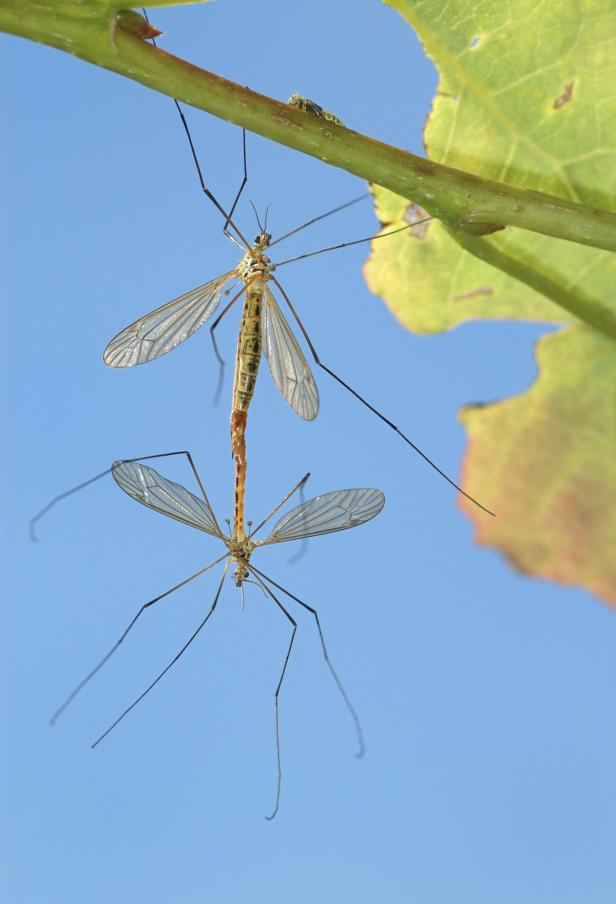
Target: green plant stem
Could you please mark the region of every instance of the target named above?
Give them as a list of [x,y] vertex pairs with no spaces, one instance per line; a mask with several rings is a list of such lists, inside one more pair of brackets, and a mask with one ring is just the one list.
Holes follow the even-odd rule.
[[558,274],[548,275],[545,271],[545,265],[539,260],[523,260],[511,256],[500,250],[488,239],[471,236],[451,227],[446,226],[447,231],[456,242],[470,254],[508,274],[553,301],[585,323],[616,340],[616,314],[607,308],[598,303],[596,298],[585,295],[579,288],[573,289],[564,286],[559,282]]
[[[387,188],[419,205],[446,223],[474,236],[495,226],[508,225],[604,249],[616,251],[616,215],[545,194],[489,180],[426,160],[283,104],[180,60],[144,40],[148,30],[145,21],[134,12],[116,12],[117,0],[53,0],[0,0],[0,29],[56,47],[121,74],[165,94]],[[162,5],[156,0],[149,5]]]

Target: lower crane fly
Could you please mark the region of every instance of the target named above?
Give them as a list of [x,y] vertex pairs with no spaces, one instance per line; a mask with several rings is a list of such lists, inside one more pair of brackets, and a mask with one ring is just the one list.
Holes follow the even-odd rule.
[[317,611],[253,565],[252,556],[259,547],[341,531],[358,526],[374,518],[383,508],[385,501],[384,493],[378,489],[364,488],[340,490],[317,496],[301,503],[282,516],[265,539],[254,539],[255,535],[308,479],[308,473],[255,528],[249,523],[249,533],[233,531],[227,534],[221,529],[190,455],[186,453],[202,494],[201,499],[183,486],[164,477],[153,468],[134,460],[118,461],[110,468],[113,478],[123,491],[145,506],[217,538],[226,548],[224,554],[165,592],[143,604],[114,645],[70,694],[52,717],[52,725],[90,680],[109,659],[123,642],[140,617],[147,609],[225,561],[223,572],[212,603],[206,615],[186,643],[169,663],[147,687],[93,743],[95,748],[154,687],[178,660],[205,626],[216,608],[229,567],[235,565],[234,582],[241,592],[244,604],[244,582],[253,582],[276,604],[291,625],[291,636],[274,696],[277,776],[274,808],[267,819],[273,819],[279,808],[282,778],[279,725],[279,696],[289,660],[298,624],[274,592],[280,591],[311,614],[315,620],[325,661],[354,723],[358,742],[357,758],[361,757],[365,749],[359,719],[329,657]]

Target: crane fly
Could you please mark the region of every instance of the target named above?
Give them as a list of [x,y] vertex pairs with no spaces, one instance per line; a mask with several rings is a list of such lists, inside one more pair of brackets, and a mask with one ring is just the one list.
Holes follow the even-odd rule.
[[166,354],[191,335],[210,318],[219,305],[225,286],[232,280],[239,280],[243,285],[227,305],[227,309],[244,295],[241,325],[238,336],[231,411],[231,446],[236,465],[236,504],[234,518],[235,530],[238,534],[244,521],[243,503],[246,468],[245,434],[248,409],[254,392],[262,351],[267,359],[273,379],[281,393],[300,417],[309,420],[315,419],[319,406],[318,391],[310,369],[298,343],[268,286],[273,267],[265,253],[272,236],[263,229],[236,268],[195,289],[129,325],[108,344],[104,354],[104,362],[111,367],[128,367],[144,363]]
[[280,610],[291,626],[291,635],[274,695],[277,778],[274,808],[268,819],[275,817],[279,807],[282,777],[279,724],[279,696],[289,661],[298,623],[277,596],[276,591],[280,591],[312,615],[315,620],[324,658],[354,724],[358,741],[357,757],[362,757],[364,750],[363,735],[358,717],[329,657],[317,610],[286,589],[252,564],[252,556],[257,548],[346,530],[370,521],[381,511],[385,502],[384,494],[378,489],[364,488],[340,490],[317,496],[294,507],[281,517],[265,539],[254,539],[256,535],[308,479],[308,473],[255,528],[248,522],[249,532],[233,530],[226,534],[219,525],[200,478],[189,453],[166,453],[186,454],[201,491],[201,498],[181,485],[164,477],[153,468],[134,460],[117,461],[111,468],[112,477],[123,491],[145,506],[212,536],[221,542],[226,549],[221,556],[153,599],[143,604],[114,645],[70,694],[52,717],[52,725],[90,680],[109,659],[123,642],[142,614],[150,607],[224,562],[222,575],[209,610],[181,650],[148,686],[92,744],[94,749],[153,688],[178,660],[207,623],[216,608],[229,567],[235,565],[233,581],[240,590],[244,606],[244,586],[246,582],[255,583]]
[[[210,328],[215,353],[222,366],[213,331],[233,305],[244,295],[242,325],[239,335],[236,364],[241,366],[240,355],[245,353],[245,369],[236,368],[234,386],[234,410],[238,412],[231,430],[236,432],[238,452],[248,404],[252,395],[262,350],[267,360],[274,382],[285,399],[299,416],[306,420],[314,420],[319,410],[318,390],[308,363],[270,288],[270,283],[275,286],[289,309],[316,363],[392,429],[453,487],[487,513],[493,513],[467,493],[416,445],[397,425],[378,410],[321,360],[294,306],[274,272],[278,266],[328,250],[332,250],[356,243],[349,241],[274,264],[265,253],[268,248],[297,231],[292,230],[272,243],[272,235],[263,229],[252,244],[248,244],[230,217],[225,214],[227,223],[244,244],[245,253],[237,267],[163,305],[128,325],[108,343],[102,358],[109,367],[126,368],[149,362],[166,354],[190,337],[211,318],[218,308],[226,285],[234,279],[242,283]],[[203,190],[209,198],[214,198],[200,175]],[[377,237],[382,237],[410,228],[406,226]],[[357,198],[340,207],[348,206],[361,199]],[[215,201],[217,208],[224,214],[222,207]]]

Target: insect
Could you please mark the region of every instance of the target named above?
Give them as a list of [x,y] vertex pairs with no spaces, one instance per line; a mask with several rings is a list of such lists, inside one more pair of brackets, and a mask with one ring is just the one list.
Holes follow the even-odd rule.
[[236,496],[235,527],[238,532],[243,522],[243,489],[246,471],[245,433],[248,408],[254,393],[262,349],[268,362],[272,376],[280,392],[301,418],[311,420],[317,415],[319,404],[318,391],[312,374],[299,345],[268,286],[273,268],[265,252],[272,237],[263,228],[236,268],[184,295],[127,327],[108,344],[104,354],[105,363],[113,367],[127,367],[146,362],[165,354],[195,332],[211,316],[218,306],[224,289],[230,280],[238,279],[243,287],[229,301],[226,310],[244,295],[241,325],[238,337],[231,412],[231,446],[236,465]]
[[[183,112],[177,104],[189,142],[202,190],[225,218],[225,232],[246,252],[236,268],[180,296],[130,324],[108,343],[103,356],[105,363],[112,367],[130,367],[151,361],[169,352],[191,336],[212,317],[219,305],[227,283],[235,279],[243,283],[210,327],[215,354],[222,368],[224,363],[218,351],[213,331],[239,298],[244,297],[243,325],[250,325],[252,332],[245,359],[253,373],[247,372],[241,377],[253,392],[260,353],[254,340],[258,332],[263,336],[262,348],[274,380],[283,396],[300,417],[311,421],[318,412],[319,401],[317,388],[308,363],[270,288],[275,286],[290,311],[317,365],[326,372],[394,431],[442,477],[452,486],[487,513],[494,514],[459,486],[391,420],[382,413],[321,360],[292,302],[275,274],[277,268],[297,260],[367,241],[363,239],[341,243],[274,263],[264,254],[267,249],[326,215],[314,218],[273,241],[265,226],[251,245],[206,186]],[[240,455],[241,425],[237,417],[236,450]],[[379,234],[379,238],[410,228],[414,223],[391,232]],[[361,199],[356,198],[327,213],[333,213]],[[232,210],[246,181],[246,174]],[[236,368],[236,381],[241,378]]]
[[186,454],[203,496],[197,496],[183,486],[164,477],[153,468],[135,460],[117,461],[111,468],[112,477],[125,493],[145,506],[215,537],[225,546],[225,552],[205,567],[141,606],[115,644],[70,694],[51,719],[52,725],[83,688],[119,647],[145,610],[190,583],[224,561],[223,572],[212,603],[205,617],[179,652],[151,683],[93,743],[95,748],[152,689],[178,660],[207,623],[216,608],[229,567],[235,565],[234,583],[240,589],[244,606],[244,583],[250,580],[258,585],[266,596],[281,610],[291,626],[291,635],[274,696],[277,778],[274,808],[268,819],[275,817],[279,807],[282,778],[280,746],[278,701],[297,629],[297,621],[282,603],[274,591],[280,591],[312,615],[315,620],[325,661],[354,723],[358,739],[358,757],[363,756],[364,746],[360,722],[329,658],[317,610],[300,599],[252,564],[252,556],[259,547],[341,531],[358,526],[374,518],[384,506],[385,498],[381,490],[368,488],[340,490],[317,496],[301,503],[282,516],[265,539],[255,539],[255,535],[262,529],[296,491],[303,487],[309,475],[305,476],[255,528],[248,522],[249,534],[244,530],[225,533],[220,527],[189,452],[180,454]]
[[294,92],[287,102],[290,105],[337,125],[344,126],[341,120],[333,114],[322,108],[319,104],[300,94]]

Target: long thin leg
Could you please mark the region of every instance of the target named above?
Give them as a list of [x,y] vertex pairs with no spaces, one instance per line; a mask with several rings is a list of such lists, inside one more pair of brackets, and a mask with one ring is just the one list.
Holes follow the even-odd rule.
[[[308,548],[308,541],[307,537],[303,536],[300,541],[297,551],[287,559],[287,564],[294,565],[304,557]],[[302,483],[299,488],[299,497],[300,501],[298,505],[302,505],[305,501],[304,488],[304,484]]]
[[341,243],[302,254],[276,263],[274,266],[277,269],[284,265],[323,253],[348,247],[393,235],[399,232],[405,231],[433,219],[432,217],[427,217],[385,233],[380,233],[360,239]]
[[439,474],[453,487],[487,514],[494,516],[494,513],[465,491],[433,461],[395,424],[372,405],[337,374],[321,361],[311,340],[292,303],[280,283],[273,274],[269,274],[272,280],[278,288],[290,309],[304,337],[316,364],[324,370],[394,431]]
[[370,192],[366,192],[361,195],[354,198],[328,211],[309,220],[272,241],[269,245],[270,248],[311,225],[351,206],[372,196]]
[[135,615],[119,638],[105,655],[98,663],[81,681],[73,690],[51,717],[49,724],[53,726],[62,714],[86,685],[98,672],[120,646],[145,610],[190,583],[220,562],[226,557],[226,553],[209,565],[143,605]]
[[252,538],[272,517],[288,500],[294,493],[303,488],[310,476],[310,472],[307,472],[304,476],[273,509],[250,533],[249,537]]
[[[39,520],[49,512],[57,503],[97,481],[111,472],[111,467],[90,478],[62,493],[52,498],[29,522],[29,531],[31,542],[38,542],[38,537],[36,533],[35,526]],[[189,451],[185,450],[179,450],[174,452],[160,453],[126,459],[123,461],[132,462],[146,461],[152,459],[169,457],[177,455],[185,455],[187,458],[201,490],[204,496],[208,502],[206,494]]]
[[358,715],[350,700],[347,693],[340,680],[330,659],[325,642],[317,610],[307,604],[271,578],[251,565],[250,570],[265,581],[271,584],[312,614],[316,623],[325,661],[327,665],[355,726],[358,744],[358,748],[355,755],[357,759],[362,758],[365,752],[365,746],[362,728]]
[[223,232],[228,236],[231,237],[227,227],[228,227],[229,221],[232,218],[237,205],[244,188],[248,180],[247,165],[246,142],[246,130],[242,128],[243,165],[243,178],[239,189],[234,200],[229,213],[228,218],[223,228]]
[[95,748],[155,686],[179,659],[203,628],[215,610],[222,588],[226,575],[229,563],[227,562],[213,602],[206,616],[202,621],[186,643],[171,661],[148,686],[122,713],[91,745],[91,749]]
[[[232,213],[227,214],[221,205],[206,185],[186,118],[180,105],[176,98],[172,98],[181,120],[182,125],[186,134],[200,185],[203,192],[225,219],[224,232],[228,234],[227,230],[229,225],[231,226],[247,250],[251,247],[231,219]],[[150,22],[146,10],[142,9],[143,15],[147,22]],[[158,46],[153,37],[150,42],[156,47]],[[239,198],[239,192],[237,198],[235,204]],[[245,153],[245,143],[244,145],[244,155]]]
[[279,695],[289,660],[297,628],[297,622],[290,614],[270,589],[258,576],[255,572],[252,566],[248,566],[250,571],[254,573],[258,583],[264,591],[276,604],[281,610],[292,626],[292,633],[280,676],[274,695],[275,703],[275,731],[276,747],[277,769],[277,784],[274,808],[271,814],[265,817],[270,822],[276,815],[279,808],[281,790],[282,776],[279,729]]
[[250,252],[251,245],[243,235],[239,229],[231,219],[231,213],[227,213],[206,185],[202,173],[190,131],[184,114],[177,100],[173,99],[181,119],[182,124],[186,133],[190,149],[196,169],[201,188],[206,197],[213,203],[216,208],[225,218],[225,224],[222,230],[228,235],[228,227],[230,226],[244,246]]
[[214,398],[214,405],[218,404],[224,383],[225,362],[219,351],[215,336],[214,331],[220,322],[240,297],[244,294],[250,283],[244,285],[241,289],[226,305],[210,327],[210,335],[212,342],[214,353],[219,365],[219,376]]
[[92,484],[100,479],[110,473],[111,469],[107,468],[105,470],[62,493],[57,495],[48,503],[34,516],[30,519],[29,526],[29,534],[31,542],[38,543],[38,538],[35,528],[38,521],[46,515],[49,510],[62,500]]

